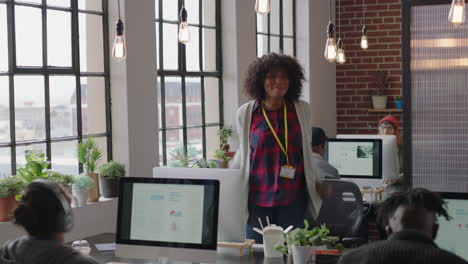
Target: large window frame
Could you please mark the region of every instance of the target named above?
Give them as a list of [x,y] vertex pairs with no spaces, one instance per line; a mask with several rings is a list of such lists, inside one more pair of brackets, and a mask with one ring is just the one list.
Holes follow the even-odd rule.
[[[271,9],[267,16],[267,32],[262,32],[258,27],[258,20],[262,15],[256,13],[255,19],[256,19],[255,23],[256,27],[256,53],[258,57],[264,54],[259,54],[259,43],[258,39],[263,36],[267,37],[267,54],[272,52],[271,47],[271,38],[275,37],[279,38],[279,53],[284,53],[284,39],[289,38],[293,40],[293,54],[288,54],[296,57],[296,0],[286,0],[292,2],[292,35],[285,35],[284,32],[284,0],[275,0],[279,2],[279,34],[271,33]],[[275,8],[274,6],[270,8]]]
[[[0,73],[0,77],[5,76],[9,77],[10,142],[0,144],[0,149],[10,148],[11,164],[11,175],[17,174],[17,147],[31,146],[45,143],[47,156],[52,165],[53,158],[51,144],[58,142],[68,142],[75,141],[80,142],[87,137],[105,138],[106,144],[107,159],[112,160],[112,139],[110,91],[108,21],[108,0],[101,0],[102,6],[101,11],[85,10],[79,9],[78,0],[70,0],[70,7],[55,6],[47,4],[47,0],[41,0],[40,4],[26,1],[0,0],[0,5],[6,5],[7,15],[8,53],[8,71]],[[44,78],[45,120],[45,138],[37,140],[17,140],[15,122],[15,85],[14,80],[15,76],[40,76]],[[15,7],[19,6],[41,9],[42,29],[42,66],[18,66],[16,56]],[[75,78],[76,85],[75,89],[76,107],[76,136],[55,137],[51,135],[50,76],[70,76]],[[103,72],[81,72],[80,62],[79,19],[79,14],[97,15],[102,17],[103,47]],[[51,10],[69,12],[71,19],[71,67],[48,66],[48,34],[47,13]],[[81,77],[101,77],[104,81],[105,115],[105,132],[84,134],[83,129]],[[82,164],[78,163],[79,173],[83,172]],[[53,165],[48,166],[53,169]]]
[[[163,6],[164,0],[155,0],[156,8],[157,12],[155,21],[156,25],[156,30],[160,33],[156,41],[160,44],[157,50],[159,66],[157,70],[157,76],[159,85],[160,109],[159,115],[160,121],[160,125],[158,128],[160,139],[160,165],[167,165],[168,160],[167,149],[167,133],[171,131],[182,131],[183,150],[186,156],[189,142],[187,130],[193,128],[202,128],[202,154],[204,159],[207,159],[207,128],[214,127],[223,127],[223,99],[222,64],[221,19],[221,0],[215,0],[215,26],[204,25],[202,21],[204,1],[198,0],[198,13],[199,18],[197,23],[193,23],[190,19],[191,14],[191,10],[187,10],[189,17],[188,21],[191,28],[198,27],[198,41],[199,71],[187,71],[186,46],[178,42],[178,69],[164,69],[164,63],[165,55],[163,51],[164,47],[164,32],[163,28],[164,24],[178,25],[178,21],[165,19],[163,14],[164,10]],[[174,77],[181,78],[182,108],[182,125],[172,126],[167,126],[166,113],[166,92],[165,79]],[[194,78],[200,78],[201,98],[201,125],[187,125],[187,107],[186,78]],[[206,123],[205,92],[205,78],[218,78],[219,112],[219,122]],[[215,38],[216,44],[216,71],[205,71],[203,67],[204,58],[203,54],[203,29],[208,29],[215,30],[216,34]],[[177,0],[179,11],[184,4],[185,0]],[[191,34],[195,34],[192,30]],[[193,38],[189,41],[194,41]]]

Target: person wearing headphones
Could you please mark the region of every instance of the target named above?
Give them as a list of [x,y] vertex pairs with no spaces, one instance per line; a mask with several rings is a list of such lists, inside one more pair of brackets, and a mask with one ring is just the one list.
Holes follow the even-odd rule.
[[73,219],[69,195],[56,183],[42,179],[31,182],[26,189],[21,201],[19,205],[14,212],[14,223],[24,228],[27,234],[15,240],[7,242],[4,246],[0,248],[0,264],[19,264],[40,263],[57,264],[61,263],[66,264],[97,264],[98,262],[65,245],[64,244],[64,233],[70,231],[73,225]]

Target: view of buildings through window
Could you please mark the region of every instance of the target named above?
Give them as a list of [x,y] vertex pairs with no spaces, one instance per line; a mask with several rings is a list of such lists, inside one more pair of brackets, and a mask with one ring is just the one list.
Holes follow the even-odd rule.
[[256,27],[257,37],[257,56],[260,57],[265,54],[272,52],[288,54],[295,57],[295,0],[270,0],[270,13],[266,15],[257,14],[256,19],[257,23]]
[[105,108],[109,105],[109,82],[107,48],[108,37],[104,35],[107,27],[106,1],[38,0],[0,1],[0,177],[15,174],[17,167],[25,164],[24,151],[31,149],[41,150],[49,157],[52,169],[60,172],[75,174],[79,173],[79,164],[76,153],[78,140],[89,135],[95,136],[100,148],[104,154],[103,161],[107,160],[107,154],[111,146],[108,125],[110,119]]
[[[213,158],[215,150],[219,148],[219,141],[217,132],[222,124],[222,93],[220,21],[220,0],[155,0],[157,57],[158,92],[160,165],[178,166],[179,161],[187,157],[188,159]],[[183,5],[187,9],[190,31],[190,41],[185,45],[178,42],[178,29],[179,11]]]

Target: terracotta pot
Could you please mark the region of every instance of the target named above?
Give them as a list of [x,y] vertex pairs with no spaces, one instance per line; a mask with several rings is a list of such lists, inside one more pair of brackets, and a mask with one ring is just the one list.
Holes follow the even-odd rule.
[[0,221],[10,221],[12,216],[13,212],[17,206],[17,203],[13,194],[12,196],[0,198]]
[[98,202],[99,198],[100,198],[99,183],[99,178],[97,173],[90,173],[92,174],[87,174],[93,181],[94,183],[90,190],[89,188],[88,198],[88,202]]

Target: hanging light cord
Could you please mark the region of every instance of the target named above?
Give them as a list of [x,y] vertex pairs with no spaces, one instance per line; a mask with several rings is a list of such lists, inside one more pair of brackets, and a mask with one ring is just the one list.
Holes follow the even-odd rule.
[[118,4],[118,11],[119,21],[121,19],[120,12],[120,0],[117,0]]
[[364,1],[366,0],[362,0],[362,8],[363,22],[362,24],[365,25],[365,14],[364,7],[365,9]]
[[334,1],[338,1],[338,16],[336,16],[336,18],[338,26],[337,30],[339,30],[337,36],[338,34],[338,39],[340,39],[341,35],[341,29],[340,24],[341,20],[340,13],[341,13],[340,6],[340,0],[336,0]]
[[332,21],[332,7],[331,0],[329,0],[329,20]]

